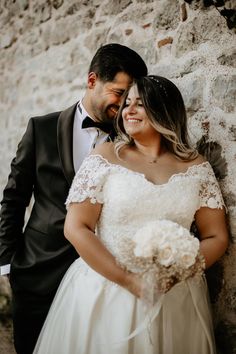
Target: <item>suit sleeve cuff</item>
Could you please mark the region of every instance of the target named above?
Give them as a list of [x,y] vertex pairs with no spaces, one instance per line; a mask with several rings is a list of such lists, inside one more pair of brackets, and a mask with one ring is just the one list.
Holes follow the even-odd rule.
[[7,265],[0,266],[0,275],[3,276],[1,275],[6,275],[10,273],[10,264],[5,264]]

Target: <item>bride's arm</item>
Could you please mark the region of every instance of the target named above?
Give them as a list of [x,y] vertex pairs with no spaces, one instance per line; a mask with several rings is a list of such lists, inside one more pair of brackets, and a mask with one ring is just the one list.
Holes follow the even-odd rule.
[[201,252],[204,256],[207,268],[214,264],[218,260],[219,260],[226,250],[228,245],[228,232],[226,223],[225,212],[224,208],[220,209],[211,209],[207,207],[201,207],[197,212],[195,216],[196,223],[200,236],[201,241],[200,246]]
[[101,211],[102,205],[98,203],[92,204],[88,198],[84,201],[79,203],[74,203],[70,204],[68,210],[65,222],[64,231],[65,236],[74,247],[76,250],[89,266],[109,280],[125,288],[137,297],[140,297],[141,289],[141,282],[137,275],[126,271],[119,267],[114,256],[109,251],[94,233],[95,227]]

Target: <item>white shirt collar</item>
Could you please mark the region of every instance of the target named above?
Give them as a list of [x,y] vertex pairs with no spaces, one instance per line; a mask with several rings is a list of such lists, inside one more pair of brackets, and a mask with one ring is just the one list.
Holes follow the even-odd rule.
[[108,140],[108,135],[99,129],[93,127],[81,129],[82,123],[86,116],[89,116],[82,103],[82,101],[79,101],[76,108],[74,120],[73,131],[73,156],[74,168],[76,172],[82,163],[84,159],[97,144],[103,143]]
[[83,105],[82,100],[78,102],[76,110],[76,114],[81,123],[81,126],[83,121],[88,115],[89,117],[89,115],[85,109]]

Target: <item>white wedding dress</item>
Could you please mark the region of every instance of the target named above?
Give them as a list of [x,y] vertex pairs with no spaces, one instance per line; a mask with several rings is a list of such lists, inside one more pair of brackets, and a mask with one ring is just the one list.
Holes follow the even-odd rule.
[[[49,354],[215,354],[215,348],[212,323],[208,297],[208,292],[205,280],[197,281],[193,278],[176,285],[164,296],[160,312],[148,327],[130,340],[123,340],[131,333],[142,325],[148,311],[143,302],[135,297],[125,289],[109,281],[89,267],[80,257],[70,267],[62,281],[48,315],[33,353]],[[92,203],[98,202],[103,204],[102,210],[97,227],[96,233],[113,255],[119,259],[119,248],[116,241],[125,236],[131,237],[136,231],[147,223],[159,219],[167,219],[176,222],[189,229],[194,219],[195,212],[201,207],[223,208],[224,204],[219,187],[209,162],[205,162],[188,168],[186,172],[173,175],[166,184],[156,185],[148,181],[143,174],[132,171],[124,167],[110,163],[99,155],[91,155],[85,159],[75,177],[68,196],[67,203],[84,201],[88,197]]]

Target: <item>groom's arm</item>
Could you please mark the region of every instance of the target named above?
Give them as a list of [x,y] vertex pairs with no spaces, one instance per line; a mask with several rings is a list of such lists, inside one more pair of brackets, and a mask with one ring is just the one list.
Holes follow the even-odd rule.
[[29,204],[32,195],[35,176],[35,158],[34,135],[34,128],[33,119],[30,119],[27,129],[20,143],[19,143],[15,158],[11,161],[11,170],[9,175],[7,184],[3,192],[3,198],[1,202],[0,223],[0,258],[1,274],[5,273],[6,274],[10,271],[9,264],[17,248],[18,242],[23,232],[25,212],[26,208]]

